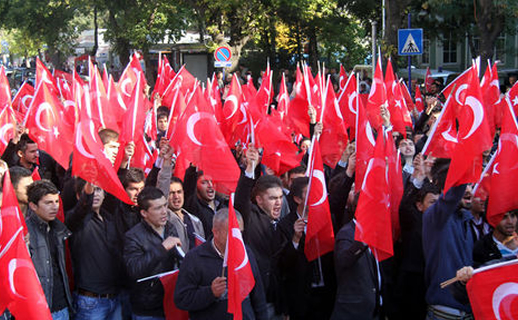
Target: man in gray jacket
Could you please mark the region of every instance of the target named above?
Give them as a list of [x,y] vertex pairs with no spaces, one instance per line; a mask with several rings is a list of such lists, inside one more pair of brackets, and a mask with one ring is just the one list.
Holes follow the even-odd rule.
[[72,297],[69,288],[69,284],[65,264],[65,246],[64,242],[71,234],[64,224],[56,218],[59,208],[59,192],[53,183],[47,180],[41,180],[35,182],[28,186],[27,191],[29,208],[26,219],[26,223],[30,234],[30,239],[29,250],[37,273],[54,320],[69,320],[69,310],[72,305]]

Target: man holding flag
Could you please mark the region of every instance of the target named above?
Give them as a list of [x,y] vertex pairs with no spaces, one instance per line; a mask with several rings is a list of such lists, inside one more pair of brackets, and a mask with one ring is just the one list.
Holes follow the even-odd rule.
[[[217,211],[213,220],[213,239],[204,243],[190,251],[186,256],[181,266],[175,290],[175,303],[178,308],[190,311],[189,315],[191,320],[210,319],[267,319],[266,304],[265,296],[257,264],[252,252],[244,246],[240,232],[243,227],[243,220],[240,214],[231,209],[224,208]],[[251,288],[249,279],[252,274],[255,282]],[[222,269],[225,259],[229,266]],[[241,304],[241,314],[238,309],[235,304]],[[239,222],[239,229],[231,224]],[[239,261],[239,265],[235,266],[232,262]],[[229,241],[229,229],[231,229],[231,236]],[[234,313],[233,318],[227,311]],[[230,256],[226,259],[226,255]]]

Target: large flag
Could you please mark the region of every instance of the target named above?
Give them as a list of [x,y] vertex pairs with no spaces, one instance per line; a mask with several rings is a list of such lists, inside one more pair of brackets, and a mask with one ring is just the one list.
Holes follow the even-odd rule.
[[189,316],[188,312],[177,308],[174,302],[174,293],[179,272],[176,269],[174,272],[164,275],[159,278],[163,286],[164,290],[164,295],[163,304],[165,316],[166,320],[188,320]]
[[348,77],[346,72],[342,64],[340,65],[339,82],[339,89],[340,91],[344,89],[346,84],[348,80]]
[[355,240],[363,242],[369,246],[377,260],[381,261],[393,256],[393,241],[391,215],[390,207],[391,203],[389,184],[387,180],[387,164],[385,158],[385,150],[384,134],[379,131],[373,156],[369,161],[362,185],[355,216],[357,221],[356,225]]
[[23,217],[19,208],[16,196],[10,180],[9,171],[7,171],[4,178],[2,201],[2,206],[0,214],[0,315],[4,312],[6,308],[19,320],[45,319],[52,320],[51,314],[43,291],[23,237],[23,228],[21,219]]
[[359,99],[358,102],[356,125],[356,158],[355,181],[355,191],[359,193],[362,184],[369,160],[372,158],[376,143],[371,125],[367,117],[366,112],[361,99]]
[[273,84],[272,79],[273,75],[268,62],[267,68],[262,78],[261,86],[257,92],[256,99],[257,106],[259,110],[262,115],[266,115],[268,113],[268,109],[270,105],[274,95],[273,88]]
[[46,83],[48,86],[50,91],[55,94],[57,95],[59,91],[58,91],[56,83],[54,78],[50,72],[41,61],[38,57],[36,60],[36,75],[35,79],[36,83],[36,89],[39,87],[42,82]]
[[7,78],[5,74],[4,66],[1,66],[0,71],[0,111],[6,108],[6,107],[10,107],[12,102],[11,99],[11,95],[9,83]]
[[11,106],[9,106],[4,108],[4,109],[0,111],[0,154],[3,154],[10,140],[15,136],[16,130],[16,121],[15,114]]
[[451,94],[446,101],[440,114],[434,123],[425,145],[422,150],[422,153],[426,155],[431,153],[434,157],[445,158],[451,158],[454,150],[458,142],[458,135],[456,125],[456,120],[453,108],[450,103],[453,99]]
[[395,77],[392,66],[390,58],[388,61],[385,78],[386,94],[387,92],[388,109],[390,113],[390,119],[395,131],[400,132],[406,139],[406,127],[412,127],[412,122],[408,110],[404,105],[404,100],[399,83]]
[[18,91],[13,99],[12,105],[14,110],[16,114],[17,122],[22,123],[26,113],[28,110],[34,96],[35,89],[28,82],[24,82]]
[[45,151],[51,156],[66,170],[69,166],[69,157],[73,150],[73,137],[74,127],[65,121],[64,115],[64,108],[56,95],[58,91],[52,91],[50,86],[46,82],[42,82],[37,89],[26,117],[25,127],[29,130],[29,135],[34,141],[38,143],[38,148]]
[[518,187],[518,164],[516,160],[518,157],[518,127],[515,116],[509,101],[507,99],[507,107],[505,110],[498,148],[493,164],[493,168],[490,178],[489,195],[489,199],[487,211],[487,218],[491,225],[495,226],[499,223],[506,212],[518,208],[518,197],[516,197],[516,191]]
[[[464,104],[466,97],[466,89],[468,88],[468,84],[472,73],[473,67],[466,70],[449,84],[443,89],[441,93],[447,98],[452,94],[452,99],[451,104],[455,114],[459,114],[461,108]],[[477,83],[478,81],[478,75],[477,77]]]
[[238,320],[242,320],[242,303],[255,286],[255,280],[253,275],[251,266],[233,205],[232,194],[229,205],[228,220],[228,233],[224,261],[223,267],[227,267],[228,299],[228,312],[233,314],[233,319]]
[[74,137],[74,156],[72,170],[72,175],[80,177],[89,182],[99,187],[123,201],[129,204],[133,204],[124,189],[110,160],[106,157],[102,143],[95,128],[94,123],[88,114],[88,105],[82,110],[80,119]]
[[282,75],[282,79],[280,85],[279,93],[277,99],[277,111],[279,112],[281,120],[288,116],[290,101],[290,99],[287,87],[284,72]]
[[492,147],[492,140],[485,110],[482,103],[483,99],[476,69],[472,67],[471,77],[470,75],[465,100],[457,119],[459,121],[458,142],[453,152],[452,159],[446,180],[444,192],[446,193],[450,187],[472,182],[477,182],[482,172],[482,153]]
[[381,127],[382,121],[380,114],[380,106],[387,103],[387,97],[386,86],[383,77],[383,73],[381,63],[381,58],[379,56],[374,75],[371,88],[366,106],[367,115],[371,124],[376,128]]
[[309,175],[309,179],[307,199],[308,219],[304,247],[305,254],[308,261],[312,261],[325,254],[334,250],[334,237],[333,226],[331,218],[323,165],[320,150],[319,141],[314,138],[312,144]]
[[399,208],[404,191],[401,161],[400,152],[396,149],[391,130],[385,133],[386,137],[385,154],[387,161],[387,174],[390,193],[390,207],[393,236],[393,240],[398,240],[400,233],[399,212]]
[[137,82],[137,79],[140,78],[141,82],[141,88],[144,88],[146,85],[146,81],[140,62],[139,57],[137,53],[132,55],[132,56],[130,61],[123,72],[120,78],[118,83],[120,91],[121,92],[123,101],[128,104],[132,96],[132,92],[133,92]]
[[213,178],[217,191],[228,193],[236,187],[240,174],[240,170],[220,129],[217,124],[213,109],[209,104],[203,95],[200,88],[196,86],[196,89],[184,112],[178,121],[170,143],[179,152],[188,160],[192,162],[200,169]]
[[510,320],[515,319],[518,314],[518,260],[514,260],[496,264],[481,268],[475,270],[473,277],[468,281],[466,287],[473,312],[476,319],[493,320]]
[[338,103],[344,120],[344,124],[350,129],[349,134],[352,140],[355,138],[356,123],[358,96],[356,76],[352,72],[339,95],[338,99]]
[[117,121],[122,117],[122,115],[116,105],[112,105],[108,99],[104,85],[97,67],[93,65],[91,61],[89,61],[89,75],[90,79],[89,88],[89,95],[92,113],[92,118],[101,128],[108,128],[118,132],[120,131]]

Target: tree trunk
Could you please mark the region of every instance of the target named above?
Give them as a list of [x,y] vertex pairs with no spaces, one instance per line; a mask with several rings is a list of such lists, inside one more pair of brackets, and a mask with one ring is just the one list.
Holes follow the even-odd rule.
[[318,52],[318,46],[317,41],[316,30],[314,26],[310,26],[308,30],[309,46],[309,62],[312,69],[315,70],[317,69],[319,57]]
[[155,84],[155,80],[156,76],[154,70],[155,72],[155,67],[151,61],[149,53],[149,49],[145,48],[147,49],[142,49],[143,58],[145,63],[146,69],[146,70],[145,74],[148,85],[152,88],[153,88]]
[[90,56],[95,57],[98,49],[98,12],[97,7],[98,6],[94,5],[94,45],[90,54]]
[[397,64],[398,54],[398,29],[403,28],[407,28],[407,24],[404,23],[407,17],[406,8],[410,2],[409,0],[386,0],[386,11],[385,36],[383,40],[384,43],[385,53],[392,58],[392,61]]
[[477,9],[477,25],[480,35],[480,51],[481,63],[480,70],[484,71],[487,65],[487,60],[493,60],[495,44],[497,39],[503,30],[505,23],[505,15],[497,11],[500,11],[496,8],[491,0],[479,0]]

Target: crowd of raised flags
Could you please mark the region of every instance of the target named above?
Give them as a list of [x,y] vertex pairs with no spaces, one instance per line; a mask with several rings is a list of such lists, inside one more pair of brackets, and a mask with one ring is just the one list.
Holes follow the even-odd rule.
[[[294,91],[290,96],[283,74],[278,95],[274,95],[273,71],[268,67],[257,90],[251,79],[244,85],[234,76],[224,97],[214,78],[202,83],[190,74],[184,66],[175,72],[165,56],[160,58],[156,83],[151,94],[147,95],[148,85],[137,56],[133,56],[117,84],[105,69],[102,75],[96,66],[89,62],[89,81],[85,82],[77,75],[54,70],[52,74],[38,59],[36,67],[36,88],[24,83],[13,99],[4,70],[0,70],[0,154],[21,125],[33,140],[65,169],[72,168],[72,174],[96,185],[127,203],[131,203],[114,169],[120,167],[125,145],[133,143],[136,150],[128,165],[149,171],[158,158],[158,149],[151,143],[157,140],[157,108],[161,105],[169,108],[168,126],[165,136],[175,151],[176,161],[174,175],[181,178],[192,163],[212,178],[218,191],[227,195],[235,191],[241,171],[232,151],[237,144],[246,149],[249,143],[262,150],[262,162],[278,176],[298,166],[302,158],[292,136],[310,136],[308,110],[313,108],[318,121],[323,123],[322,133],[313,137],[308,159],[308,222],[305,241],[305,254],[309,261],[334,250],[334,236],[329,208],[324,165],[335,168],[350,141],[355,141],[356,153],[355,190],[360,193],[355,215],[357,222],[356,239],[368,245],[379,262],[394,255],[393,247],[400,234],[399,205],[404,191],[401,162],[393,137],[393,131],[405,137],[416,120],[412,115],[424,111],[425,107],[419,87],[415,88],[414,98],[404,82],[397,78],[389,59],[384,77],[380,59],[376,65],[370,94],[360,94],[357,74],[347,76],[342,66],[337,93],[323,71],[314,75],[308,66],[297,67]],[[476,183],[476,191],[488,198],[487,220],[494,225],[501,220],[503,213],[518,208],[518,198],[515,194],[518,178],[518,128],[515,114],[518,104],[518,88],[516,84],[505,96],[500,93],[496,64],[489,65],[480,82],[479,64],[475,63],[441,92],[446,99],[439,116],[431,129],[422,154],[452,159],[444,191],[464,183]],[[0,313],[6,307],[19,319],[49,318],[42,292],[23,241],[24,220],[15,202],[8,173],[3,181],[3,201],[0,223]],[[254,281],[249,270],[244,280],[237,275],[229,277],[229,312],[240,313],[240,303],[248,292],[241,287],[246,283],[250,291]],[[119,132],[120,153],[114,165],[107,159],[97,132],[104,127]],[[482,152],[491,149],[498,131],[498,147],[484,170]],[[227,262],[230,270],[243,259],[230,249]],[[229,235],[239,229],[234,218],[229,218]],[[270,107],[274,98],[277,102],[275,108]],[[237,248],[230,240],[229,248]]]

